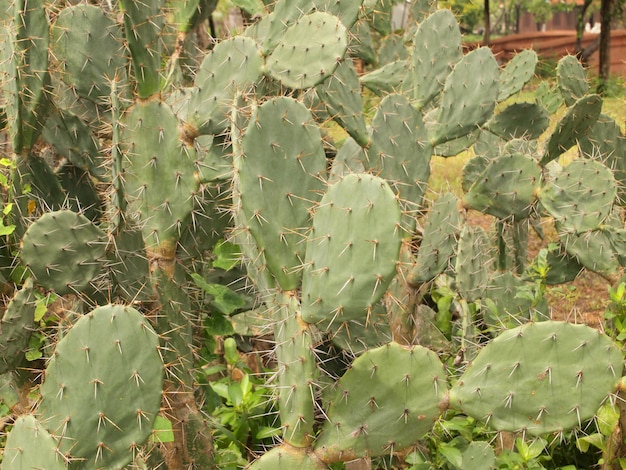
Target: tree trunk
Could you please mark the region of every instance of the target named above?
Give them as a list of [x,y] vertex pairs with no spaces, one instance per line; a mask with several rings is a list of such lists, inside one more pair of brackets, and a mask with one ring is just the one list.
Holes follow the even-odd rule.
[[599,50],[599,78],[597,90],[598,93],[602,93],[606,91],[606,87],[610,72],[610,41],[613,0],[601,0],[601,7],[600,11],[601,19],[601,28]]
[[592,0],[584,0],[584,3],[579,7],[580,9],[577,16],[576,36],[575,55],[581,60],[582,49],[582,43],[585,27],[585,16],[588,9],[592,4]]
[[484,32],[483,41],[484,45],[488,45],[490,41],[490,4],[489,0],[484,0]]

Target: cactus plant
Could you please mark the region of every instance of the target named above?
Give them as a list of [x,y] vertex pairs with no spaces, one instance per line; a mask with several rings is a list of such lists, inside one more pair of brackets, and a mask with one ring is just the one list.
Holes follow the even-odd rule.
[[[18,418],[5,453],[18,465],[120,467],[134,459],[145,468],[160,458],[169,468],[213,468],[211,434],[203,411],[197,353],[206,340],[203,324],[212,313],[194,289],[215,268],[212,250],[217,238],[229,237],[240,245],[257,305],[276,342],[275,401],[283,442],[253,463],[251,468],[325,468],[344,459],[406,452],[426,434],[448,406],[447,372],[430,347],[461,348],[451,370],[468,360],[470,365],[449,393],[451,407],[501,430],[524,430],[528,433],[561,432],[580,425],[612,390],[620,374],[621,357],[606,335],[548,320],[507,330],[513,323],[542,318],[542,299],[530,298],[525,268],[528,227],[540,213],[556,218],[560,244],[544,259],[552,271],[540,282],[562,282],[583,265],[609,276],[626,260],[621,216],[614,208],[617,186],[605,161],[622,136],[600,115],[601,97],[589,94],[571,58],[560,64],[559,86],[534,102],[496,108],[496,104],[520,90],[532,75],[537,55],[524,51],[502,70],[486,47],[463,55],[458,25],[449,11],[439,11],[422,20],[428,2],[414,2],[411,10],[420,23],[409,28],[410,53],[395,36],[387,41],[399,51],[393,61],[359,79],[382,95],[369,127],[350,53],[376,61],[368,27],[388,34],[390,1],[327,1],[281,1],[257,10],[262,18],[241,35],[218,43],[208,54],[199,52],[191,68],[183,69],[184,42],[209,2],[119,2],[123,28],[107,6],[76,5],[55,11],[49,48],[46,16],[15,1],[3,22],[8,40],[1,85],[14,154],[19,158],[13,188],[19,197],[22,250],[20,261],[32,276],[4,315],[0,333],[17,324],[6,350],[23,349],[32,313],[32,291],[38,286],[61,295],[77,294],[76,311],[90,311],[70,326],[74,313],[56,319],[41,395],[34,417]],[[476,155],[465,172],[463,208],[453,196],[441,196],[424,217],[431,154],[453,155],[473,145]],[[325,154],[320,125],[329,113],[350,135],[334,156]],[[444,334],[425,324],[443,320],[445,301],[436,306],[436,288],[454,288],[449,304],[459,318]],[[146,447],[159,408],[172,421],[174,441]],[[541,152],[536,141],[561,98],[569,108]],[[496,216],[495,249],[488,231],[468,224],[465,211],[472,209]],[[469,469],[494,457],[484,445],[470,444],[460,458]],[[561,169],[556,158],[578,142],[583,156]],[[338,348],[347,369],[332,369],[321,350]],[[555,402],[550,394],[564,386],[573,382],[575,401]],[[44,451],[36,457],[22,441],[35,433]],[[35,144],[40,133],[55,155],[51,159]],[[87,308],[105,298],[134,304]],[[494,335],[505,329],[481,351],[478,333]],[[57,210],[37,219],[44,199]],[[550,365],[526,366],[527,357],[550,361]],[[318,99],[315,111],[306,108],[313,95]],[[499,374],[480,374],[489,363]],[[599,357],[604,366],[594,369],[589,362]],[[22,38],[40,32],[43,41]],[[18,364],[1,357],[8,370]],[[24,197],[30,180],[34,195]],[[48,76],[55,93],[47,96]],[[34,209],[27,198],[40,196]],[[594,141],[609,137],[594,151]],[[515,265],[518,274],[502,272]]]
[[[93,467],[120,467],[131,461],[137,449],[151,434],[154,420],[160,408],[163,373],[163,365],[158,349],[158,337],[144,317],[133,308],[112,305],[99,307],[81,318],[58,344],[46,370],[46,376],[41,388],[42,401],[38,411],[49,432],[58,440],[61,451],[77,459],[77,464]],[[120,403],[132,403],[132,407],[120,406]]]

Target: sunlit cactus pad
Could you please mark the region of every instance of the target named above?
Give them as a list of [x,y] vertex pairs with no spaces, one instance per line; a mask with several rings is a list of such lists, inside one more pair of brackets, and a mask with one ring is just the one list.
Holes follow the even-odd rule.
[[446,374],[435,352],[419,346],[403,347],[396,343],[390,343],[360,355],[338,383],[327,414],[328,419],[315,446],[316,453],[326,462],[348,458],[381,455],[397,449],[403,449],[415,442],[431,429],[440,412],[439,406],[447,391]]
[[523,431],[527,434],[534,435],[564,431],[580,426],[594,415],[599,407],[620,380],[623,366],[622,354],[617,346],[606,336],[591,327],[555,321],[546,321],[524,325],[504,332],[482,350],[450,392],[450,407],[461,410],[472,417],[483,420],[496,430],[511,431]]

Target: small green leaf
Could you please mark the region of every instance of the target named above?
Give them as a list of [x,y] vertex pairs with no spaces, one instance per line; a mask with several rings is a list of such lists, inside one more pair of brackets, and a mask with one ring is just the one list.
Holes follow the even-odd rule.
[[44,343],[44,335],[37,333],[31,335],[29,342],[29,348],[25,352],[25,358],[29,361],[34,361],[41,358],[43,355],[41,349]]
[[261,440],[263,439],[276,437],[280,436],[282,432],[281,428],[276,428],[264,426],[260,427],[255,436],[256,439]]
[[229,319],[222,315],[218,313],[214,313],[206,318],[204,322],[205,330],[209,335],[222,336],[226,336],[234,334],[235,331],[233,326]]
[[237,350],[236,341],[232,338],[226,338],[224,342],[224,357],[229,365],[235,365],[240,359],[239,354]]
[[34,314],[34,321],[36,322],[40,322],[47,311],[47,306],[45,300],[46,299],[42,299],[37,302],[37,303]]
[[155,419],[154,424],[153,433],[151,438],[152,442],[162,443],[173,442],[175,440],[171,421],[161,415],[157,415]]
[[452,445],[446,443],[442,443],[438,449],[439,454],[443,456],[446,460],[456,468],[462,468],[462,454],[460,450]]
[[234,383],[228,386],[228,395],[231,403],[236,407],[242,403],[243,399],[243,391],[239,383]]
[[616,426],[618,425],[620,416],[619,408],[617,406],[607,403],[600,407],[597,413],[597,421],[599,430],[603,436],[611,436]]
[[206,293],[212,296],[213,298],[211,305],[215,307],[218,311],[224,315],[229,315],[245,305],[246,302],[244,298],[226,286],[219,284],[207,283],[198,273],[193,273],[191,276],[195,284]]
[[2,236],[9,235],[13,233],[16,227],[15,225],[7,225],[9,226],[0,225],[0,236]]
[[605,438],[602,434],[598,433],[594,433],[580,438],[576,440],[576,446],[581,452],[586,453],[589,449],[591,445],[603,451],[605,447]]
[[216,256],[216,260],[213,262],[213,266],[227,271],[240,264],[241,260],[241,251],[237,245],[220,239],[216,244],[213,250],[214,255]]

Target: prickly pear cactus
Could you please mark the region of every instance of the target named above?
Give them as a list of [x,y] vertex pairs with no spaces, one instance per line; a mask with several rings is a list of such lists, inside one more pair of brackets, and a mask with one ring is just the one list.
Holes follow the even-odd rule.
[[0,374],[13,370],[17,367],[24,356],[24,352],[28,347],[29,341],[31,334],[34,329],[34,316],[36,307],[35,296],[32,280],[27,280],[22,287],[15,295],[8,305],[0,322]]
[[408,447],[429,431],[440,414],[439,406],[445,395],[447,388],[446,376],[442,365],[434,352],[418,346],[407,348],[394,343],[389,344],[364,353],[352,363],[350,370],[338,381],[327,414],[328,418],[314,447],[324,462],[344,461],[361,457],[382,455],[394,450]]
[[284,290],[296,289],[302,276],[301,268],[304,257],[304,235],[310,224],[310,211],[314,203],[319,201],[324,185],[322,177],[326,167],[326,160],[321,141],[320,131],[314,123],[311,113],[300,103],[288,97],[279,97],[268,101],[259,107],[252,117],[243,140],[244,157],[238,163],[239,183],[242,211],[252,235],[263,250],[270,271]]
[[1,469],[6,470],[20,470],[38,468],[53,470],[66,470],[66,458],[58,448],[58,443],[37,419],[34,415],[26,415],[18,418],[15,422],[5,444]]
[[106,250],[106,234],[84,216],[67,210],[46,213],[28,228],[22,242],[22,259],[40,285],[55,291],[59,295],[80,293],[87,288],[103,266],[102,260]]
[[353,319],[365,319],[376,302],[381,298],[395,274],[402,235],[400,226],[401,214],[396,198],[386,182],[380,178],[367,174],[351,174],[329,187],[316,210],[313,221],[313,229],[307,240],[305,264],[302,292],[302,317],[307,322],[341,323]]
[[132,460],[138,447],[151,435],[155,418],[160,408],[163,376],[163,365],[158,348],[158,337],[144,317],[133,308],[116,305],[109,305],[97,308],[79,319],[58,344],[47,368],[41,391],[42,398],[38,413],[49,432],[58,440],[60,451],[71,456],[74,460],[71,466],[77,468],[121,468]]
[[529,324],[505,331],[483,349],[450,391],[450,406],[478,419],[486,421],[493,429],[508,431],[521,431],[534,436],[548,433],[559,432],[582,425],[585,420],[591,418],[619,381],[622,373],[622,356],[619,348],[606,336],[591,327],[563,322],[548,321]]

